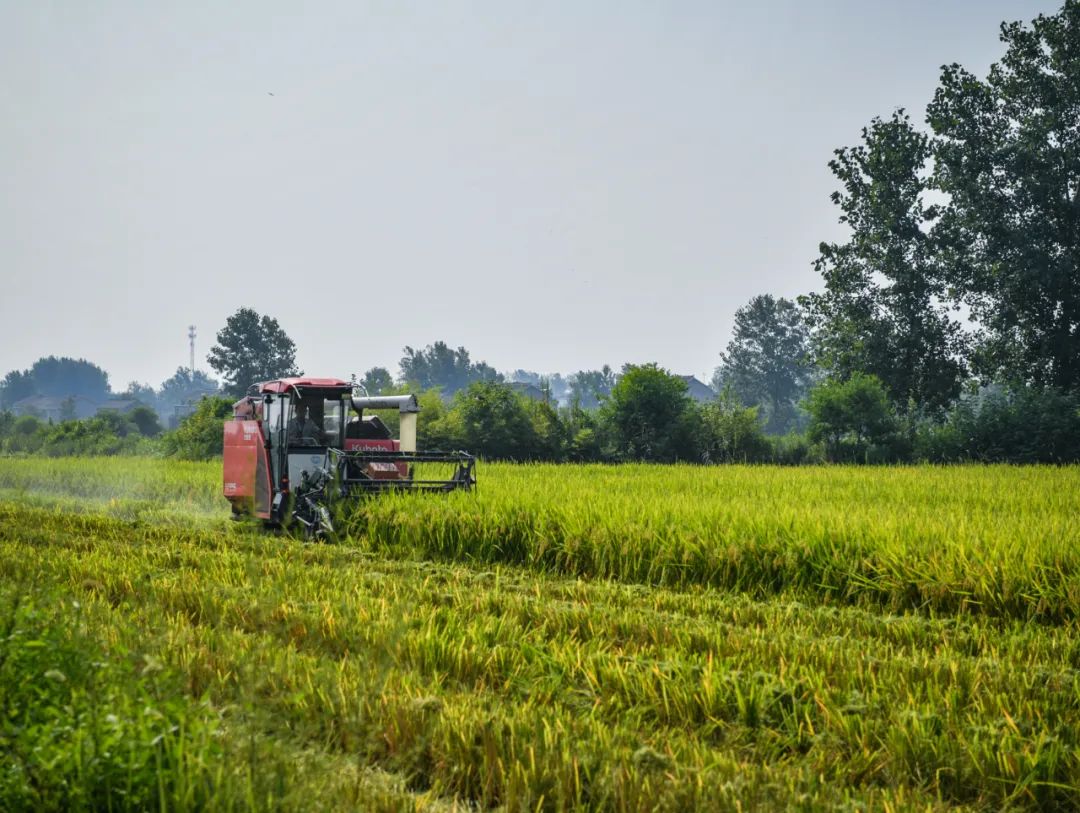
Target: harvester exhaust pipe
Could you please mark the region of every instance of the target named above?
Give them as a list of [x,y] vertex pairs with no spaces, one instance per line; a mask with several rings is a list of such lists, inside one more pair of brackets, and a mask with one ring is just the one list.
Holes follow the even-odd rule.
[[397,408],[399,412],[399,435],[400,451],[405,452],[416,452],[417,448],[416,440],[417,418],[420,408],[415,395],[388,396],[354,397],[350,400],[353,407],[362,418],[363,409],[392,409]]

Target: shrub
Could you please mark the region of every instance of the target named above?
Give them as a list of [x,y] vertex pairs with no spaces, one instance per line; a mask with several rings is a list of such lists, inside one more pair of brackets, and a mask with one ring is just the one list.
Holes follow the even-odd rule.
[[1025,388],[1009,391],[991,391],[963,400],[953,408],[943,425],[922,425],[915,434],[915,457],[932,462],[972,461],[1026,463],[1059,463],[1080,461],[1080,398],[1054,389]]
[[44,427],[39,431],[40,445],[37,452],[51,457],[129,454],[149,450],[146,440],[126,418],[115,413],[106,413],[89,419],[67,421]]
[[608,423],[616,456],[625,459],[651,461],[693,460],[698,458],[695,434],[696,413],[688,395],[685,382],[653,363],[639,366],[628,365],[601,410],[601,419]]
[[42,445],[41,430],[48,425],[36,417],[29,415],[24,415],[11,420],[8,436],[4,441],[4,450],[11,453],[32,453],[38,451]]
[[885,388],[876,376],[854,373],[848,380],[826,379],[812,389],[806,403],[810,418],[808,436],[811,441],[824,443],[827,458],[832,461],[867,462],[884,462],[893,457],[896,428],[896,419],[891,409]]
[[0,448],[9,453],[21,453],[40,454],[51,457],[74,456],[94,456],[142,453],[154,450],[155,446],[138,431],[138,427],[126,417],[113,412],[106,412],[92,418],[81,420],[69,420],[54,424],[43,422],[31,416],[25,416],[9,421],[6,430],[0,434]]
[[162,436],[163,450],[167,455],[188,460],[205,460],[221,454],[223,450],[224,420],[233,413],[230,400],[220,397],[206,397],[200,401],[195,411],[183,419],[175,430],[166,433]]
[[158,416],[155,410],[148,406],[144,405],[134,407],[128,417],[131,423],[133,423],[144,437],[155,437],[162,432],[162,427]]
[[570,439],[569,430],[556,409],[550,403],[528,399],[518,395],[523,400],[532,425],[534,444],[530,459],[558,462],[564,459]]
[[473,383],[455,396],[452,411],[455,415],[464,445],[473,453],[493,459],[522,460],[535,459],[538,444],[536,431],[523,398],[506,385],[494,382],[482,381]]
[[769,438],[772,447],[771,452],[771,461],[779,465],[807,465],[820,463],[824,461],[824,448],[819,444],[812,443],[808,437],[804,434],[792,432],[785,435],[773,436]]
[[704,462],[765,462],[771,457],[771,445],[763,430],[757,407],[745,407],[730,388],[725,388],[716,400],[703,406],[700,411],[701,423],[700,436]]
[[[464,448],[460,424],[450,410],[437,387],[423,391],[417,398],[421,409],[417,430],[419,447],[424,450],[453,450]],[[386,423],[397,437],[399,416],[395,412]]]

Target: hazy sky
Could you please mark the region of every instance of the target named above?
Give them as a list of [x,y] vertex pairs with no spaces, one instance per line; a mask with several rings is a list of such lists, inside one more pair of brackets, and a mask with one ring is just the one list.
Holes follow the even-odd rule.
[[794,296],[818,284],[810,266],[820,241],[841,236],[829,194],[836,187],[826,165],[835,147],[854,143],[867,120],[904,105],[921,120],[942,63],[955,61],[981,73],[1001,54],[997,24],[1055,10],[1060,3],[983,0],[696,2],[439,3],[67,2],[0,0],[0,319],[0,375],[49,354],[85,357],[106,368],[115,390],[134,379],[156,385],[187,361],[187,325],[196,324],[199,367],[226,317],[242,305],[275,316],[298,344],[298,361],[307,373],[345,377],[379,364],[395,371],[402,347],[444,340],[503,370],[563,371],[649,360],[708,380],[729,335],[734,310],[757,293]]

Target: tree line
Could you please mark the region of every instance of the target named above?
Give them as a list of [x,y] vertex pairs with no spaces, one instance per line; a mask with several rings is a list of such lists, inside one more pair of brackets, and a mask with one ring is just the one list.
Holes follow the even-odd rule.
[[[418,440],[423,449],[468,450],[487,459],[564,462],[813,463],[828,461],[866,463],[915,461],[1063,462],[1080,460],[1080,400],[1055,389],[989,390],[960,402],[940,419],[895,411],[880,380],[858,371],[846,380],[827,378],[814,385],[800,406],[806,413],[806,429],[770,436],[757,406],[745,406],[729,386],[715,400],[701,404],[689,397],[685,381],[654,364],[624,366],[597,408],[583,407],[576,399],[565,405],[524,395],[509,382],[486,379],[473,380],[448,398],[439,386],[423,390],[413,385],[385,381],[377,393],[418,392],[422,410]],[[48,423],[33,417],[0,413],[0,451],[52,455],[155,453],[187,459],[208,459],[222,453],[222,422],[231,415],[232,397],[208,396],[173,430],[163,432],[149,409],[126,416],[108,412],[90,419]],[[385,420],[395,429],[396,415],[387,414]]]
[[[138,382],[131,382],[121,391],[112,390],[107,371],[86,359],[50,356],[39,359],[28,369],[9,371],[0,381],[0,411],[12,412],[20,401],[40,396],[67,399],[85,398],[99,406],[108,406],[111,401],[133,400],[153,410],[163,422],[167,422],[177,409],[208,394],[220,392],[220,383],[202,371],[180,367],[157,388]],[[25,413],[34,416],[36,410],[31,406]]]

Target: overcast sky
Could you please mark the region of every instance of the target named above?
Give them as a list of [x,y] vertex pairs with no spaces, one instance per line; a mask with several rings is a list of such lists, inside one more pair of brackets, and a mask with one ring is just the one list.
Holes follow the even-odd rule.
[[228,315],[244,305],[276,317],[298,346],[298,362],[307,373],[345,377],[379,364],[395,372],[402,348],[444,340],[503,370],[562,371],[648,361],[708,380],[729,337],[734,310],[758,293],[794,296],[817,286],[811,267],[819,241],[842,236],[829,195],[836,186],[826,166],[834,148],[853,143],[868,120],[903,105],[921,120],[943,62],[958,62],[980,73],[1001,54],[997,24],[1056,10],[1058,2],[983,0],[770,0],[763,2],[367,3],[61,2],[0,0],[0,319],[0,375],[49,354],[85,357],[107,369],[115,390],[133,379],[157,385],[188,360],[187,325],[196,324],[198,367]]

